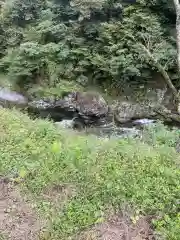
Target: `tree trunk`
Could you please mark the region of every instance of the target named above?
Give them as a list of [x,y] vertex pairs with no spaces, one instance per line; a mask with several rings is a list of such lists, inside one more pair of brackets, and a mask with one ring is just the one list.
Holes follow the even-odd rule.
[[177,60],[178,70],[180,74],[180,4],[179,0],[173,0],[176,12],[176,36],[177,52]]
[[[171,90],[174,96],[177,103],[177,110],[180,115],[180,96],[178,91],[174,85],[173,84],[168,74],[162,65],[156,60],[147,47],[142,44],[141,46],[142,46],[144,50],[147,54],[152,62],[153,62],[155,67],[157,67],[157,68],[163,77],[166,83]],[[176,13],[176,36],[177,54],[177,63],[179,75],[180,75],[180,2],[179,2],[180,0],[173,0]]]
[[[180,75],[180,4],[179,0],[173,0],[176,13],[176,37],[177,53],[177,63],[179,75]],[[180,101],[178,101],[177,106],[177,110],[180,115]]]

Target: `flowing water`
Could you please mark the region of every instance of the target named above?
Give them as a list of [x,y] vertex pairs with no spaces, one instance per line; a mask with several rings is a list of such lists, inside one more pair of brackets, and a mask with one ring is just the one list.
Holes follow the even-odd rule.
[[[136,137],[141,136],[142,131],[146,125],[147,126],[151,125],[156,122],[154,121],[156,120],[148,119],[137,119],[139,120],[132,121],[126,124],[122,124],[124,125],[122,127],[118,127],[112,122],[107,124],[96,126],[87,127],[79,129],[75,129],[75,130],[81,132],[79,133],[84,133],[88,135],[92,135],[91,134],[95,135],[99,137],[103,137],[110,138],[112,137],[117,138],[132,137]],[[63,120],[60,122],[55,122],[55,126],[58,127],[62,128],[73,129],[74,127],[74,121],[73,119],[71,120]]]

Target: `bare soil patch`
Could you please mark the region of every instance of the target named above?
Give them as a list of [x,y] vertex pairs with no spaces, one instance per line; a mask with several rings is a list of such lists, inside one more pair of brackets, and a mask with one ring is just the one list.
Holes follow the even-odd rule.
[[55,184],[47,188],[46,189],[43,193],[43,198],[48,201],[52,203],[54,207],[63,207],[64,204],[72,197],[76,195],[76,190],[77,190],[75,186],[68,184]]
[[22,197],[18,188],[6,179],[0,178],[0,232],[9,239],[14,240],[35,240],[39,239],[40,233],[43,227],[43,222],[39,219],[32,206],[33,205]]
[[143,217],[145,216],[140,217],[136,224],[133,224],[130,218],[125,217],[121,215],[116,215],[110,218],[105,222],[97,225],[92,229],[83,234],[79,239],[82,240],[155,240],[155,235],[152,228],[150,223],[151,221],[151,217]]

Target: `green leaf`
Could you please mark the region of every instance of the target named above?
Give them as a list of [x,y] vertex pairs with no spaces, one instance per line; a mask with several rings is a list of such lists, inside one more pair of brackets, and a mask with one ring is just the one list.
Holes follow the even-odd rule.
[[61,149],[61,142],[59,142],[55,141],[52,145],[51,149],[53,153],[59,153]]

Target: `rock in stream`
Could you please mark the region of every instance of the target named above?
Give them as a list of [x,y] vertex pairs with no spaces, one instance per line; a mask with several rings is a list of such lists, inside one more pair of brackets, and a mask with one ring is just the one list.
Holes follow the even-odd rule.
[[49,117],[53,120],[57,122],[60,121],[64,119],[73,119],[73,118],[85,125],[98,124],[99,120],[101,122],[103,118],[105,118],[108,114],[108,105],[104,99],[103,100],[102,96],[97,93],[87,92],[71,92],[73,93],[69,93],[65,94],[64,98],[55,100],[53,101],[47,101],[49,100],[44,101],[40,100],[31,102],[29,104],[29,111],[44,118]]

